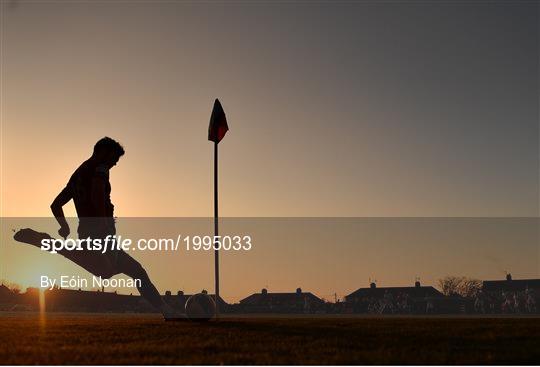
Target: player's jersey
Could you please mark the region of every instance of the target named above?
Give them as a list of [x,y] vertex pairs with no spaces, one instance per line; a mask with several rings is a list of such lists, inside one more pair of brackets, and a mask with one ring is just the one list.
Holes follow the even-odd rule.
[[[79,233],[85,235],[94,232],[92,229],[92,218],[100,216],[110,218],[110,233],[114,233],[114,221],[113,217],[114,211],[114,207],[110,199],[111,188],[109,178],[109,170],[106,166],[98,164],[93,159],[89,159],[83,163],[73,174],[68,182],[67,186],[71,193],[79,219]],[[103,203],[105,210],[105,215],[97,213],[97,204],[91,200],[92,181],[96,178],[103,181],[105,188],[105,203]]]

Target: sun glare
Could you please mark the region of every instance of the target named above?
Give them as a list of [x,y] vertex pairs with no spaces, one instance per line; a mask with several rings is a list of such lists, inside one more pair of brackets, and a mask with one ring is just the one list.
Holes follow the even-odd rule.
[[46,322],[46,317],[45,313],[46,313],[45,293],[45,289],[39,288],[39,310],[40,318],[39,316],[40,327],[44,329]]

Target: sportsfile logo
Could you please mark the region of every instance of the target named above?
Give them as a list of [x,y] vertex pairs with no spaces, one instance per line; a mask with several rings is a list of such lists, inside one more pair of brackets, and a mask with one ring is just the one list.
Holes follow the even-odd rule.
[[177,251],[181,250],[190,251],[208,251],[213,250],[236,251],[250,251],[252,248],[252,238],[248,235],[220,236],[182,236],[180,233],[175,239],[171,238],[141,238],[135,241],[120,235],[108,235],[104,238],[69,239],[64,239],[46,238],[41,240],[41,250],[54,254],[64,251],[82,251],[86,250],[104,253],[108,251]]

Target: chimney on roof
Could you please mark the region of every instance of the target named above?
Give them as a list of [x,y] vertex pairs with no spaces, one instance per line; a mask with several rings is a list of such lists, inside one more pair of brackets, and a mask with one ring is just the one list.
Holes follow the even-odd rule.
[[168,290],[165,292],[165,296],[171,297],[169,296],[171,296],[171,292],[172,291]]
[[177,293],[178,296],[184,296],[184,292],[181,290],[180,289]]
[[376,288],[376,283],[375,282],[371,282],[370,284],[370,288],[372,289]]
[[507,273],[506,278],[507,281],[511,281],[512,279],[512,277],[510,273]]
[[297,288],[296,290],[296,294],[302,294],[302,292],[301,288]]
[[418,280],[416,281],[415,282],[415,287],[418,288],[422,285],[421,284],[419,280]]
[[266,288],[264,288],[261,290],[261,294],[266,295],[268,292]]

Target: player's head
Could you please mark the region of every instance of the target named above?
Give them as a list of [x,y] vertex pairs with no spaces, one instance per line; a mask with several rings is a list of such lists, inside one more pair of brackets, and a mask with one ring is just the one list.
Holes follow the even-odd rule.
[[104,137],[97,142],[94,147],[93,156],[97,161],[106,165],[110,168],[116,165],[120,157],[124,155],[125,152],[122,146],[118,142],[113,139],[108,137]]

